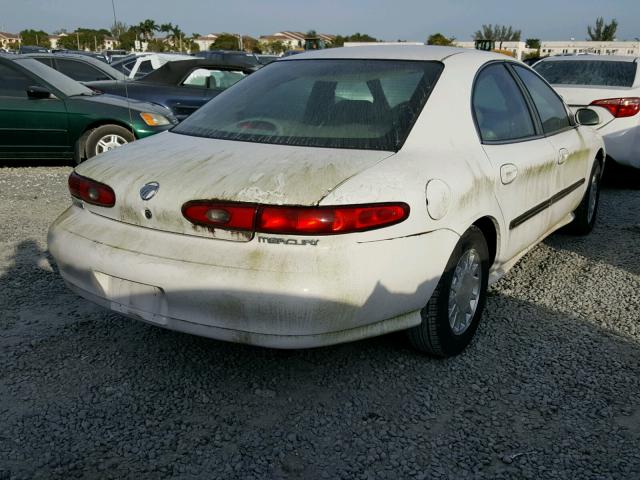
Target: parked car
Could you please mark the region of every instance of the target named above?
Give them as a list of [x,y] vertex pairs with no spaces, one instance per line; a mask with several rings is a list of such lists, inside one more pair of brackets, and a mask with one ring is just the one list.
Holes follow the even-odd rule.
[[20,54],[35,53],[49,53],[49,49],[48,49],[44,47],[29,45],[21,45],[18,50],[19,55]]
[[601,121],[597,128],[604,138],[608,156],[618,163],[640,169],[640,93],[640,72],[638,68],[638,57],[599,55],[568,56],[548,57],[535,64],[534,69],[548,81],[555,88],[574,111],[587,106],[597,111]]
[[65,54],[80,55],[92,58],[99,60],[104,63],[109,63],[106,55],[100,52],[87,51],[83,50],[59,49],[52,49],[50,53],[61,54]]
[[38,53],[26,55],[50,67],[79,82],[85,82],[107,80],[126,80],[126,76],[106,63],[90,56],[73,54],[57,53]]
[[[73,205],[50,227],[49,247],[67,284],[82,296],[121,313],[163,327],[220,339],[277,348],[319,347],[408,328],[411,341],[420,350],[443,357],[461,352],[473,338],[485,303],[487,286],[502,277],[528,250],[552,232],[569,223],[575,233],[588,234],[595,222],[604,153],[602,138],[590,127],[580,126],[551,87],[527,66],[501,54],[443,47],[413,46],[372,46],[317,51],[274,62],[230,88],[173,129],[148,142],[141,142],[79,166],[69,179]],[[593,110],[581,110],[576,117],[590,125],[598,120]]]
[[235,65],[217,60],[199,59],[191,57],[190,59],[167,63],[158,69],[139,80],[126,82],[116,81],[88,82],[87,86],[98,91],[151,102],[161,105],[171,110],[178,120],[182,120],[227,88],[254,71],[256,67],[244,65]]
[[259,54],[261,55],[256,55],[261,65],[266,65],[273,62],[277,60],[281,57],[278,55]]
[[146,137],[167,129],[177,122],[169,110],[159,106],[115,96],[99,94],[33,58],[0,55],[0,158],[45,158],[74,159],[78,162],[130,142],[138,138]]
[[113,62],[111,66],[120,71],[126,76],[131,79],[138,79],[142,78],[170,61],[190,60],[194,57],[187,55],[178,54],[150,53],[141,53],[139,54],[133,54]]
[[104,55],[106,56],[108,63],[111,63],[125,57],[129,55],[129,52],[126,50],[118,49],[116,50],[106,50],[104,51]]
[[257,68],[263,65],[263,64],[255,54],[242,51],[224,50],[209,50],[195,53],[194,56],[198,58],[202,58],[221,63],[227,63],[229,64],[246,66],[248,68],[255,67]]

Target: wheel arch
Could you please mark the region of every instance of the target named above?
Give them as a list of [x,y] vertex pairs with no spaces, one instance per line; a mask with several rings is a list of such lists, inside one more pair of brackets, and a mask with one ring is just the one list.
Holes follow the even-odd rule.
[[484,236],[488,246],[490,263],[491,267],[495,262],[499,251],[500,239],[500,233],[498,221],[490,216],[483,216],[475,221],[473,225],[480,229]]
[[86,150],[86,146],[87,140],[91,132],[97,128],[107,125],[115,125],[126,129],[131,132],[135,139],[138,139],[134,129],[128,124],[120,120],[112,119],[99,119],[87,125],[84,129],[76,142],[75,151],[75,159],[77,164],[87,159]]

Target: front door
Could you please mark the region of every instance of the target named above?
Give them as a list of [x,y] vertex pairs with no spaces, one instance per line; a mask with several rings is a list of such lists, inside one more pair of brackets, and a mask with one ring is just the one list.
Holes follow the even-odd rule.
[[58,98],[42,99],[33,99],[28,97],[27,89],[32,86],[44,86],[41,82],[7,62],[1,62],[0,68],[0,155],[4,158],[26,158],[69,157],[73,151],[69,138],[67,113],[64,101]]

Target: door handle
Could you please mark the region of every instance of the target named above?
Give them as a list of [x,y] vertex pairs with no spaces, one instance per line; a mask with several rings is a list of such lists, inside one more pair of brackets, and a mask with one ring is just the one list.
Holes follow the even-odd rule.
[[510,164],[505,164],[501,166],[500,171],[501,182],[505,185],[512,183],[516,178],[518,174],[518,170],[516,165],[509,163]]
[[565,163],[569,156],[569,152],[567,149],[563,148],[561,148],[558,153],[558,164],[560,164],[560,165]]

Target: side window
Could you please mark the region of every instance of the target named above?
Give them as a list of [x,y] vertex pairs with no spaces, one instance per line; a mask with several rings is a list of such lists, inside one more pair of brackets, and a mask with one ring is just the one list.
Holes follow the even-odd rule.
[[27,98],[26,89],[30,86],[38,85],[38,83],[26,75],[11,66],[0,64],[0,96],[9,97]]
[[34,57],[34,59],[43,64],[51,68],[53,68],[53,63],[51,58],[41,57]]
[[58,70],[65,75],[77,81],[83,82],[87,81],[104,80],[108,78],[103,72],[92,66],[79,61],[58,58],[56,59]]
[[506,141],[527,138],[536,134],[532,117],[522,93],[515,80],[502,63],[496,63],[484,68],[477,78],[474,89],[472,102],[476,120],[483,141]]
[[144,76],[154,71],[151,60],[145,60],[140,63],[138,70],[135,75],[136,79]]
[[563,102],[558,96],[545,82],[532,72],[520,66],[514,65],[514,69],[525,85],[531,96],[541,119],[543,130],[545,134],[552,134],[571,126],[569,118]]
[[120,65],[118,68],[124,73],[128,76],[131,72],[137,60],[133,59]]

